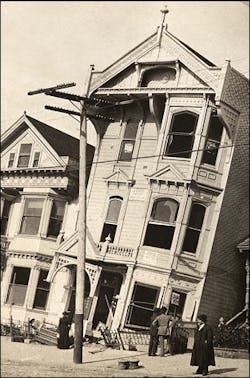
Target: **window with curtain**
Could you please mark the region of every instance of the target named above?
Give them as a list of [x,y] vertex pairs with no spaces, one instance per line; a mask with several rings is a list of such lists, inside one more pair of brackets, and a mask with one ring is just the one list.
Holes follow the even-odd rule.
[[65,207],[65,203],[61,201],[55,200],[54,199],[52,206],[49,222],[48,230],[47,235],[49,237],[57,237],[59,234],[62,225]]
[[19,153],[17,166],[20,167],[28,167],[29,165],[30,158],[31,152],[32,144],[21,144]]
[[34,308],[45,310],[47,305],[47,303],[50,287],[50,283],[46,281],[47,276],[48,274],[48,270],[45,270],[41,269],[40,272],[37,286],[35,296],[33,307]]
[[122,198],[120,197],[111,197],[109,203],[109,205],[106,217],[101,236],[101,242],[105,241],[106,238],[109,234],[111,238],[111,242],[113,242],[115,237],[121,207],[122,203]]
[[179,205],[177,201],[167,198],[162,198],[155,200],[153,205],[144,240],[144,245],[146,245],[161,248],[170,249],[172,242],[175,229],[175,223],[178,211]]
[[212,115],[210,120],[207,137],[205,148],[203,153],[202,162],[208,164],[212,165],[216,165],[217,158],[218,152],[220,146],[223,129],[223,126],[219,119],[217,115]]
[[190,158],[191,156],[195,135],[196,126],[198,121],[198,115],[188,111],[183,112],[179,113],[173,115],[172,121],[168,137],[167,146],[164,155],[167,156],[181,158]]
[[204,218],[206,209],[205,206],[200,204],[194,203],[192,205],[189,219],[188,224],[185,235],[182,250],[188,252],[195,253],[197,248]]
[[128,120],[126,124],[123,138],[120,149],[118,161],[131,161],[133,153],[136,138],[138,127],[139,121],[136,121]]
[[22,234],[35,235],[38,233],[41,219],[42,210],[44,202],[44,200],[40,199],[31,199],[31,198],[25,200],[24,212],[23,217],[21,223],[20,233]]
[[14,267],[13,270],[11,279],[9,287],[7,299],[6,303],[11,304],[22,306],[24,305],[27,290],[30,274],[30,268],[20,267]]

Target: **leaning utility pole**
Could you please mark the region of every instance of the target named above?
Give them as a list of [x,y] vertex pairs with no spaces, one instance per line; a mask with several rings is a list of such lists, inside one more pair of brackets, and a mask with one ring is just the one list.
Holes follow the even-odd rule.
[[[87,148],[87,114],[84,99],[81,102],[80,129],[79,154],[80,154],[79,161],[79,206],[78,229],[78,248],[77,259],[76,282],[75,316],[75,330],[74,351],[74,355],[73,359],[75,363],[82,363],[82,354],[83,332],[84,306],[85,271],[86,249],[86,168],[87,154],[86,156]],[[92,73],[94,66],[91,64],[86,86],[86,90],[84,97],[88,98]]]

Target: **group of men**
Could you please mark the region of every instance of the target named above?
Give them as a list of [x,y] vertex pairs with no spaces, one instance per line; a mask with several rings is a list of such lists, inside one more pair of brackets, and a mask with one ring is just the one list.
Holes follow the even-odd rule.
[[[178,325],[179,321],[178,317],[173,317],[167,314],[167,307],[163,307],[160,309],[156,308],[153,312],[151,319],[150,332],[150,339],[148,353],[149,356],[156,356],[158,345],[160,346],[160,356],[163,357],[165,353],[166,348],[171,355],[174,353],[173,347],[176,342],[175,332],[176,334],[176,326]],[[197,323],[197,328],[194,337],[194,342],[190,365],[193,366],[199,366],[195,374],[201,374],[204,376],[208,375],[208,366],[210,365],[215,366],[215,362],[213,344],[213,332],[211,327],[207,323],[207,317],[204,313],[198,316]],[[167,349],[165,346],[165,340],[167,344]]]

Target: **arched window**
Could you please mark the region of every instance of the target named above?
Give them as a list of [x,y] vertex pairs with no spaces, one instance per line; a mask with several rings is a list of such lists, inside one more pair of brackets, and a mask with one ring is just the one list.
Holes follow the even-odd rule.
[[119,216],[122,203],[122,198],[120,197],[111,197],[109,203],[109,205],[106,217],[101,236],[101,242],[105,241],[105,238],[109,235],[110,235],[112,243],[114,240]]
[[144,245],[152,246],[160,248],[170,249],[175,229],[175,223],[178,211],[179,204],[174,200],[166,198],[160,198],[154,202],[147,228],[145,237],[144,241]]
[[188,223],[185,236],[183,245],[182,250],[188,252],[195,253],[196,251],[200,235],[205,214],[206,209],[205,206],[195,203],[192,206]]
[[198,115],[194,113],[188,112],[190,111],[187,111],[176,114],[174,114],[173,117],[169,134],[168,139],[167,146],[164,155],[169,156],[181,158],[190,158],[192,151],[194,140],[196,127],[198,119]]
[[219,119],[217,115],[212,115],[210,120],[208,132],[207,137],[206,144],[202,159],[202,163],[206,163],[211,165],[215,165],[217,159],[218,151],[220,144],[223,130],[223,126]]

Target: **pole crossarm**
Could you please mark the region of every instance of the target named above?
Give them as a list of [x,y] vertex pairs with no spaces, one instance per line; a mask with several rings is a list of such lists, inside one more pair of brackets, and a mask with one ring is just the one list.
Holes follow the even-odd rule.
[[[45,109],[50,110],[56,111],[59,112],[68,114],[73,115],[81,116],[81,113],[76,111],[62,108],[58,107],[51,106],[49,105],[45,105]],[[86,113],[86,117],[91,118],[92,118],[104,121],[110,122],[114,122],[114,119],[112,118],[106,117],[98,114],[94,114]]]
[[42,88],[34,91],[30,91],[29,90],[28,95],[33,95],[43,93],[45,93],[49,91],[53,91],[58,89],[62,89],[71,87],[76,86],[76,83],[72,82],[72,83],[59,84],[59,85],[51,87],[46,88]]
[[116,106],[120,104],[98,98],[93,97],[91,98],[74,94],[62,92],[59,92],[55,90],[49,90],[44,92],[45,94],[51,96],[79,102],[84,101],[85,104],[103,105],[107,105]]

